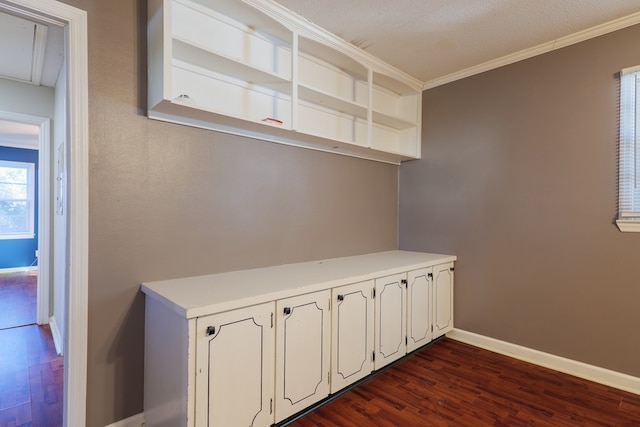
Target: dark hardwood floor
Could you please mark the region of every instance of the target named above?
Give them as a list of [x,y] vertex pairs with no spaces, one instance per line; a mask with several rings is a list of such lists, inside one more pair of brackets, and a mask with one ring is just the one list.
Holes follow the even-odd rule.
[[37,272],[20,272],[16,273],[0,274],[0,329],[4,329],[19,326],[27,325],[36,323],[36,296]]
[[466,426],[470,427],[497,426],[505,427],[522,426],[560,427],[564,426],[623,427],[640,426],[640,396],[597,384],[448,339],[444,338],[418,351],[391,367],[289,425],[297,427],[432,426]]
[[[35,302],[33,303],[32,314],[26,315],[13,308],[30,306],[24,300],[35,299],[30,290],[30,283],[26,283],[24,292],[18,292],[20,280],[24,279],[28,282],[32,275],[20,274],[0,275],[0,290],[7,282],[12,289],[4,293],[0,291],[0,325],[14,325],[0,330],[0,427],[58,427],[62,425],[63,369],[63,358],[56,354],[49,325],[39,326],[35,324]],[[34,316],[31,324],[20,326],[15,321],[22,323],[28,316]]]

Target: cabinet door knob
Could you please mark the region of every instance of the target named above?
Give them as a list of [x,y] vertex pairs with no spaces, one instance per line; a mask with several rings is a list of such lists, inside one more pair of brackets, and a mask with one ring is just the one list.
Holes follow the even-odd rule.
[[209,336],[214,335],[216,330],[216,327],[214,326],[208,326],[206,330],[206,335]]
[[452,271],[454,271],[454,267],[450,267],[450,271],[454,272]]
[[287,315],[291,314],[291,308],[289,307],[285,307],[284,310],[284,314]]
[[337,297],[338,301],[343,301],[344,299],[344,295],[340,294]]
[[428,278],[433,279],[433,273],[428,273]]
[[401,284],[406,285],[404,286],[408,285],[408,281],[406,279],[402,279],[401,282]]

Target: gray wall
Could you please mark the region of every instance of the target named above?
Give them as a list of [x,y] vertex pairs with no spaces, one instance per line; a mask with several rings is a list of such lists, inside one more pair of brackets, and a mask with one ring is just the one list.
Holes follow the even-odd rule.
[[617,73],[621,68],[640,64],[640,26],[636,26],[563,49],[426,91],[423,96],[423,160],[406,163],[400,169],[400,248],[457,254],[455,309],[458,328],[640,377],[640,309],[640,234],[622,233],[615,227],[617,175]]
[[89,47],[89,122],[90,140],[88,402],[87,426],[101,427],[143,411],[144,300],[138,285],[147,281],[386,250],[397,249],[397,204],[398,168],[394,166],[237,137],[146,119],[146,2],[126,0],[102,1],[68,0],[70,4],[88,11]]

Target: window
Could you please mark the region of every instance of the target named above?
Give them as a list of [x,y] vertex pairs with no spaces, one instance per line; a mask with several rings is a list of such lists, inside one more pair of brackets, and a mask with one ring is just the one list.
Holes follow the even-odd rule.
[[621,70],[620,89],[620,118],[619,151],[619,173],[618,206],[619,210],[617,224],[621,231],[627,231],[640,232],[640,93],[640,66]]
[[17,239],[34,238],[34,213],[35,205],[34,198],[35,164],[0,160],[0,239]]

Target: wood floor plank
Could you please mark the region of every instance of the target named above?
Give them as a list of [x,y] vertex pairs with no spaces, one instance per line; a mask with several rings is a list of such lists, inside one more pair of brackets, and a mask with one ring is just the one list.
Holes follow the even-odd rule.
[[36,323],[36,314],[37,275],[32,272],[0,273],[0,329],[12,328]]
[[[62,427],[64,359],[56,354],[49,326],[29,325],[0,330],[0,427]],[[3,312],[0,308],[0,325],[9,323],[5,316],[14,316],[14,312]],[[7,275],[0,275],[0,288],[3,281],[7,280]],[[35,308],[32,309],[35,317]]]
[[354,424],[360,426],[442,426],[473,427],[494,426],[515,427],[520,426],[553,427],[640,427],[640,396],[574,377],[445,338],[419,350],[400,362],[289,425],[295,427],[350,427]]

